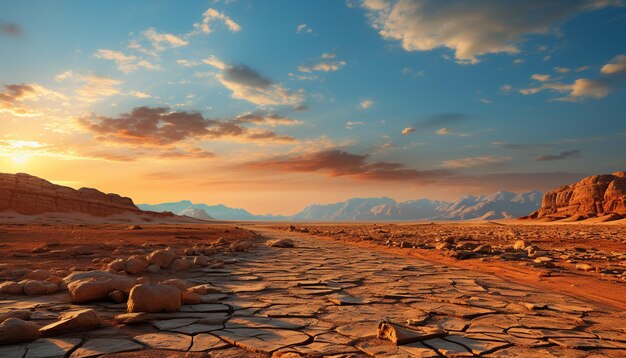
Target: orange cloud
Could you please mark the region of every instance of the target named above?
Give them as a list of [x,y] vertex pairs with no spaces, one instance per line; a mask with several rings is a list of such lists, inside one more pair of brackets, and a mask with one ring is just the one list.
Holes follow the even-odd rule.
[[244,123],[268,123],[285,118],[275,115],[271,115],[267,117],[257,116],[240,116],[233,120],[224,120],[206,119],[198,112],[172,112],[167,108],[137,107],[130,112],[122,114],[117,117],[95,116],[78,118],[79,123],[84,128],[98,135],[98,139],[109,142],[123,143],[135,146],[159,146],[168,145],[187,140],[200,140],[208,138],[214,139],[229,137],[234,137],[242,140],[257,141],[296,142],[294,137],[282,136],[268,130],[251,129],[242,125]]
[[406,167],[405,164],[389,162],[367,162],[368,155],[353,154],[340,150],[334,149],[307,154],[272,158],[243,164],[245,168],[264,171],[273,170],[291,172],[321,172],[333,177],[345,176],[363,180],[384,181],[411,181],[430,182],[450,173],[444,170],[428,170],[422,171]]

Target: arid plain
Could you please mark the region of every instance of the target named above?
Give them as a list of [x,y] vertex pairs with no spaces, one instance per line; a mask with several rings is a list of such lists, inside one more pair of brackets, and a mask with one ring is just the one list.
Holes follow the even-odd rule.
[[[129,356],[293,357],[312,356],[354,357],[377,356],[400,357],[489,355],[494,356],[623,356],[626,352],[626,289],[624,271],[626,229],[621,225],[543,224],[539,226],[509,223],[461,224],[391,224],[217,223],[213,224],[81,225],[20,224],[2,225],[2,278],[14,284],[0,284],[2,319],[21,318],[24,326],[3,327],[1,341],[31,335],[30,342],[0,346],[0,355],[33,357],[62,356]],[[154,296],[137,292],[139,287],[171,287],[175,297],[162,292]]]

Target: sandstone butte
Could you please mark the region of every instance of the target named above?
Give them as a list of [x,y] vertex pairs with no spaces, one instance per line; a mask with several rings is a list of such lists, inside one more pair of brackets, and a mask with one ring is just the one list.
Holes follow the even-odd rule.
[[115,194],[106,194],[93,188],[81,188],[77,190],[67,187],[54,184],[40,178],[25,173],[12,174],[0,173],[0,211],[11,211],[25,215],[34,215],[52,212],[71,213],[82,213],[94,216],[101,217],[125,213],[145,213],[134,205],[132,199]]
[[585,218],[609,215],[622,216],[626,216],[626,172],[616,172],[609,175],[597,175],[586,177],[577,183],[561,187],[544,194],[541,208],[528,216],[532,219],[545,218],[567,218],[577,216],[581,218]]

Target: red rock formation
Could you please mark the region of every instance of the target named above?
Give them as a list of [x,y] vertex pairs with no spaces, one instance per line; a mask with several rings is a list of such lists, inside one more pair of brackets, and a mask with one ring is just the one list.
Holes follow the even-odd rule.
[[562,218],[576,216],[590,217],[613,214],[626,215],[626,172],[617,172],[610,175],[597,175],[588,177],[583,179],[577,183],[559,188],[546,193],[543,198],[541,208],[529,216],[531,218],[554,217]]
[[83,188],[76,190],[71,188],[53,184],[43,179],[23,173],[15,174],[0,173],[0,211],[12,211],[26,215],[32,215],[50,212],[71,212],[82,213],[101,217],[128,212],[142,213],[142,211],[136,207],[131,199],[114,194],[106,194],[91,188]]

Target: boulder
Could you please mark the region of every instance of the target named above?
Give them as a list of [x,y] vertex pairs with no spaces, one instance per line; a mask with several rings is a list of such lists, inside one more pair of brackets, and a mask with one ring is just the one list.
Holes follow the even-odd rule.
[[78,311],[61,314],[58,321],[50,324],[41,328],[40,331],[45,336],[76,331],[83,331],[97,328],[101,326],[101,322],[99,317],[94,309],[86,309]]
[[12,281],[6,281],[0,284],[0,293],[4,294],[19,295],[23,294],[23,288],[24,284]]
[[134,284],[134,280],[130,278],[118,275],[114,275],[111,277],[104,277],[98,276],[81,279],[72,282],[67,286],[73,303],[81,303],[93,301],[100,301],[110,299],[109,294],[114,291],[121,291],[127,294],[129,293]]
[[23,283],[23,290],[24,294],[29,295],[41,295],[55,293],[59,290],[58,284],[46,281],[28,280],[24,280],[20,282]]
[[0,344],[10,344],[30,342],[34,341],[40,337],[39,327],[34,323],[25,321],[17,318],[9,318],[0,323]]
[[179,279],[168,279],[164,281],[163,280],[162,284],[167,285],[171,285],[176,287],[182,292],[186,291],[189,285],[186,281]]
[[35,280],[44,281],[48,279],[51,275],[49,271],[41,269],[37,269],[21,277],[24,279]]
[[10,318],[16,318],[22,320],[29,320],[31,316],[31,311],[24,309],[12,309],[12,310],[4,312],[0,312],[0,323],[1,323]]
[[127,305],[127,312],[146,312],[150,313],[165,312],[176,312],[180,310],[181,306],[181,292],[177,287],[170,285],[161,285],[144,284],[140,285],[136,285],[131,289]]
[[194,258],[194,262],[193,260],[194,265],[198,265],[199,266],[204,267],[208,266],[209,262],[209,258],[206,256],[202,255]]
[[148,268],[149,264],[145,257],[138,255],[130,256],[126,262],[124,270],[130,274],[138,274],[144,272]]
[[107,269],[113,272],[118,272],[125,269],[126,265],[126,260],[122,259],[116,259],[107,264]]
[[177,258],[172,261],[171,265],[171,269],[177,271],[184,271],[189,269],[192,265],[192,261],[188,259],[184,258]]
[[156,250],[150,254],[147,258],[149,264],[153,264],[157,265],[162,268],[169,268],[172,263],[178,256],[174,251],[170,250]]

